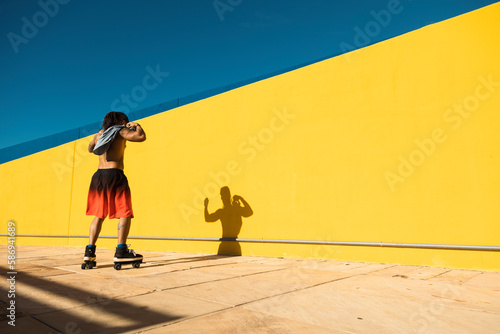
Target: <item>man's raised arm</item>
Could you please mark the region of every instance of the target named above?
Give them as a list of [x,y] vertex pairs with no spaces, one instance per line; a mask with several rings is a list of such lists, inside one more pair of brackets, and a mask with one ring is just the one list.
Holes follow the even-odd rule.
[[120,135],[125,139],[129,141],[136,142],[142,142],[146,140],[146,135],[140,124],[139,124],[135,122],[130,122],[126,124],[126,128],[124,128],[120,131]]
[[253,211],[250,206],[241,196],[235,195],[233,197],[233,201],[234,201],[239,203],[240,201],[243,205],[244,206],[240,206],[241,210],[241,215],[246,218],[251,216],[252,214],[253,216]]
[[204,211],[205,221],[210,223],[215,222],[220,219],[220,209],[215,212],[211,214],[208,211],[208,205],[209,201],[207,197],[204,201]]

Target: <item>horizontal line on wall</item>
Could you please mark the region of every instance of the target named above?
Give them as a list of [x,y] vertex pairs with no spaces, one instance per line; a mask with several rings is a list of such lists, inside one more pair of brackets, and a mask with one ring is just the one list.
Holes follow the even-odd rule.
[[[207,238],[185,237],[164,237],[142,236],[129,236],[128,239],[161,240],[192,241],[207,241],[218,242],[225,241],[255,243],[270,243],[293,244],[329,245],[342,246],[357,246],[378,247],[413,248],[437,249],[460,250],[500,251],[500,246],[466,245],[438,244],[405,243],[373,242],[334,241],[299,240],[273,239],[259,239],[237,238]],[[60,238],[88,238],[88,235],[48,235],[26,234],[19,234],[14,237],[37,237]],[[99,238],[117,239],[117,236],[100,236]],[[7,234],[0,234],[0,236],[10,236]]]

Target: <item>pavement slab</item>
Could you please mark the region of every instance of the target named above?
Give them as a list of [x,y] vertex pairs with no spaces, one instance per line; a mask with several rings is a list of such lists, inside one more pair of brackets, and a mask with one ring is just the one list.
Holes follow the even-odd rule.
[[353,269],[365,267],[371,264],[366,263],[361,263],[343,262],[323,260],[306,259],[304,260],[298,260],[292,265],[295,267],[299,267],[311,269],[317,269],[324,270],[337,271],[341,272],[355,270]]
[[160,263],[156,263],[150,260],[146,262],[141,263],[140,268],[135,268],[130,264],[126,264],[122,265],[122,269],[118,271],[114,269],[114,263],[112,260],[106,261],[97,262],[97,266],[91,270],[81,270],[81,261],[77,264],[56,267],[57,268],[76,273],[88,276],[113,279],[114,278],[128,277],[145,276],[165,272],[169,272],[179,270],[179,268],[171,265]]
[[222,265],[227,264],[233,264],[237,263],[237,257],[224,256],[212,255],[203,255],[201,254],[197,256],[191,256],[181,257],[176,259],[172,258],[162,261],[162,259],[154,259],[153,262],[162,264],[174,265],[180,269],[189,269],[201,267],[205,267]]
[[16,246],[16,259],[27,259],[32,258],[40,260],[44,257],[50,257],[48,256],[56,257],[67,254],[78,254],[83,255],[82,247],[66,247],[62,246],[56,247],[29,246],[23,246]]
[[465,333],[496,333],[500,321],[500,314],[470,309],[454,307],[440,299],[433,297],[421,296],[417,293],[410,293],[402,294],[400,289],[391,293],[385,293],[383,288],[389,289],[380,285],[372,288],[370,277],[365,277],[364,285],[358,280],[351,283],[351,279],[342,280],[269,298],[244,305],[243,307],[250,310],[269,314],[336,330],[355,333],[454,333],[461,330]]
[[500,273],[490,272],[484,272],[480,274],[482,275],[477,275],[462,284],[464,286],[479,287],[484,288],[488,288],[494,291],[500,291]]
[[85,306],[38,315],[36,318],[64,333],[65,328],[71,325],[73,333],[104,333],[108,334],[115,333],[134,333],[161,326],[170,323],[195,317],[207,313],[211,313],[226,308],[227,306],[197,299],[177,295],[165,291],[114,300],[102,303],[96,303],[91,307]]
[[455,270],[451,270],[440,275],[430,278],[429,281],[433,281],[446,283],[450,283],[459,285],[463,284],[468,281],[477,276],[481,275],[481,272],[477,271]]
[[395,277],[408,278],[406,274],[419,269],[419,267],[417,266],[395,265],[393,265],[373,272],[370,274],[377,276]]
[[431,305],[441,305],[446,307],[451,306],[459,308],[465,308],[479,311],[488,309],[488,312],[500,314],[500,291],[494,291],[490,289],[474,287],[468,288],[458,285],[439,282],[423,281],[411,281],[410,285],[406,279],[396,277],[394,278],[378,277],[367,275],[362,275],[339,281],[332,283],[337,290],[347,291],[367,296],[388,297],[400,298]]
[[318,270],[299,267],[294,267],[281,270],[258,274],[253,277],[263,279],[279,282],[284,282],[304,285],[307,286],[312,286],[341,279],[352,276],[354,274],[343,272],[339,272],[323,270]]
[[[23,278],[24,276],[31,277],[46,277],[51,276],[71,274],[71,272],[48,266],[39,265],[30,263],[18,263],[16,266],[16,272],[18,272],[18,277]],[[0,265],[0,269],[2,273],[9,271],[6,266]]]
[[195,285],[207,282],[223,280],[228,278],[228,276],[220,274],[202,272],[198,270],[181,270],[172,272],[150,275],[146,276],[128,277],[123,276],[116,279],[118,281],[159,291],[169,289],[173,289],[181,287]]
[[4,320],[3,311],[2,314],[2,319],[0,322],[0,329],[2,329],[2,333],[22,334],[33,333],[54,333],[54,329],[35,319],[30,316],[16,317],[15,323],[14,321],[15,326],[10,325],[7,323],[11,320]]
[[245,276],[247,277],[232,278],[185,287],[177,288],[169,291],[176,294],[192,297],[196,297],[201,299],[234,306],[250,302],[251,301],[269,297],[302,288],[304,286],[297,284],[259,279],[252,276]]
[[87,276],[75,274],[61,275],[49,277],[33,277],[27,278],[26,274],[23,276],[19,276],[16,281],[16,303],[20,309],[29,314],[37,314],[52,311],[56,309],[65,309],[92,303],[97,300],[108,300],[116,298],[123,298],[128,296],[142,294],[150,292],[150,289],[145,288],[101,278],[95,278],[89,279]]
[[211,266],[199,268],[195,268],[198,271],[210,273],[215,273],[223,275],[230,277],[238,277],[251,275],[284,269],[287,267],[283,266],[258,264],[257,264],[249,262],[251,263],[232,263],[225,265]]
[[83,253],[78,254],[65,254],[44,256],[39,258],[33,257],[28,257],[19,259],[17,266],[25,264],[30,265],[41,265],[45,266],[58,267],[72,265],[80,265],[83,261]]
[[286,334],[299,333],[332,334],[340,333],[345,334],[346,332],[342,331],[338,331],[301,322],[258,312],[250,311],[240,307],[236,307],[211,314],[188,321],[181,322],[171,325],[146,331],[146,334],[174,333],[193,334],[205,333],[220,334],[225,334],[232,333],[236,334],[257,333],[282,333]]
[[245,257],[241,256],[241,262],[245,262],[247,263],[249,262],[259,264],[269,265],[286,266],[286,267],[295,266],[300,262],[303,260],[301,259],[285,258],[279,257],[279,258],[257,257]]
[[414,279],[424,280],[436,277],[444,274],[450,271],[450,269],[439,268],[429,267],[418,267],[417,269],[410,271],[406,274],[407,278]]

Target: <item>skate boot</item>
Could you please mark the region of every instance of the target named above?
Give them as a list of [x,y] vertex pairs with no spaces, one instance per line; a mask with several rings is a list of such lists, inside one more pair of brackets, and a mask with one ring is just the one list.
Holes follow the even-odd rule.
[[142,263],[143,257],[141,254],[136,254],[133,250],[128,248],[129,245],[128,245],[124,247],[117,247],[116,250],[114,258],[114,267],[116,270],[120,270],[123,263],[124,264],[132,264],[134,268],[139,268],[141,263]]
[[84,261],[81,266],[81,269],[91,269],[96,266],[96,257],[95,253],[96,247],[95,245],[93,246],[86,246],[85,250]]

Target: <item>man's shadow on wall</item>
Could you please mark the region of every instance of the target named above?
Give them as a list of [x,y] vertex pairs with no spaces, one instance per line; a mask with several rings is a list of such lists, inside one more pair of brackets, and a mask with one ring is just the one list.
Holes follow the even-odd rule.
[[230,189],[226,186],[221,188],[220,193],[223,207],[210,214],[208,211],[208,198],[205,199],[204,204],[205,208],[204,213],[205,217],[205,221],[211,223],[220,220],[222,227],[222,239],[231,239],[229,240],[222,240],[219,246],[217,255],[241,255],[241,248],[239,242],[232,240],[237,238],[242,226],[242,217],[250,217],[253,213],[253,211],[249,205],[241,196],[235,195],[231,198]]

